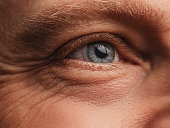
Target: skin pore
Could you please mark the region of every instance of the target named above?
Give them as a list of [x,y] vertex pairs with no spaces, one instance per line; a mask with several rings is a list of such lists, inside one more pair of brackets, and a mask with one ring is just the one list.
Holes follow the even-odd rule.
[[[169,25],[170,19],[170,1],[168,0],[35,0],[2,0],[0,3],[0,84],[0,128],[115,128],[166,128],[170,127],[170,77],[169,73],[170,69],[170,37]],[[118,61],[110,63],[97,63],[89,62],[85,56],[87,52],[83,52],[88,44],[101,40],[110,43],[116,49]]]

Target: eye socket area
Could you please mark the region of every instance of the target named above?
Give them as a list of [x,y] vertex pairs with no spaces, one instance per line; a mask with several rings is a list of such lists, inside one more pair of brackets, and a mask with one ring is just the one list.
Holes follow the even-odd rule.
[[[75,38],[65,43],[57,49],[49,56],[47,64],[47,72],[51,72],[54,73],[53,76],[56,79],[60,78],[67,81],[72,82],[79,83],[86,83],[86,84],[95,82],[99,83],[103,81],[109,81],[114,79],[121,78],[121,79],[127,75],[128,77],[131,73],[133,77],[138,72],[143,77],[145,71],[142,66],[143,62],[144,61],[140,58],[138,56],[125,41],[115,34],[113,33],[92,33]],[[86,52],[90,49],[90,50],[93,54],[91,54],[91,57]],[[107,61],[105,62],[101,62],[101,58],[105,60]],[[100,55],[96,55],[97,52],[100,52]],[[107,58],[112,57],[111,60]]]
[[[127,90],[132,87],[138,80],[135,81],[134,79],[139,79],[140,82],[144,75],[145,77],[145,73],[140,66],[131,64],[132,63],[138,63],[138,59],[133,51],[128,46],[125,41],[115,34],[111,33],[91,33],[93,34],[84,35],[73,39],[67,42],[57,49],[55,51],[48,60],[49,62],[43,71],[42,74],[49,77],[50,85],[55,87],[58,85],[58,81],[62,81],[67,83],[72,86],[65,86],[72,90],[74,88],[78,89],[79,88],[83,88],[83,92],[88,92],[90,90],[93,88],[97,88],[101,90],[101,87],[108,88],[114,88],[118,87],[119,88],[119,91],[127,88]],[[101,57],[108,62],[105,63],[101,62]],[[91,57],[87,54],[89,54],[88,50],[92,52]],[[85,91],[83,87],[90,89]],[[111,60],[107,58],[112,57]],[[96,59],[100,58],[100,59],[96,61]],[[125,62],[131,62],[130,64]],[[123,88],[121,90],[119,87]],[[131,84],[132,81],[134,84]],[[47,78],[44,79],[47,80]]]

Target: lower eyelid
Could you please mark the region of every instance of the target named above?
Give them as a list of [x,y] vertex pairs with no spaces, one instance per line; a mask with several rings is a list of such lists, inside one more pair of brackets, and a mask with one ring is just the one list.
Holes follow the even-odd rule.
[[[103,81],[107,81],[112,80],[118,78],[125,77],[123,76],[128,75],[128,72],[131,73],[143,72],[142,75],[144,72],[142,68],[141,67],[125,63],[118,62],[113,64],[95,64],[82,61],[72,60],[65,60],[61,62],[60,63],[60,64],[54,65],[50,67],[51,69],[54,73],[53,75],[57,75],[55,76],[63,79],[77,82],[81,82],[81,83],[85,82],[85,83],[89,82],[93,82],[97,81],[98,82]],[[134,73],[133,75],[135,75]]]

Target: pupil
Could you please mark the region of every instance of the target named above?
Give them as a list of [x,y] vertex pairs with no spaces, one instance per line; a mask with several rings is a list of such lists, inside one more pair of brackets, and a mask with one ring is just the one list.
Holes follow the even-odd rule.
[[108,50],[105,46],[101,45],[96,47],[95,48],[95,53],[97,57],[103,59],[107,57],[108,55],[109,48]]

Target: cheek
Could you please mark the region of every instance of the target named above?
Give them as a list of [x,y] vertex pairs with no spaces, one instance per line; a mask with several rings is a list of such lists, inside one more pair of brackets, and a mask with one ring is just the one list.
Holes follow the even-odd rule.
[[[26,82],[28,85],[29,81],[18,84],[9,86],[7,97],[4,90],[4,96],[0,103],[0,107],[4,107],[0,115],[1,118],[3,112],[5,116],[6,125],[1,125],[0,121],[0,127],[5,128],[10,124],[15,128],[61,128],[93,128],[95,127],[100,128],[104,128],[104,127],[108,128],[117,127],[119,128],[123,126],[126,127],[130,124],[133,128],[134,124],[134,120],[139,120],[137,126],[141,125],[141,122],[146,123],[147,116],[152,109],[146,110],[150,108],[157,110],[164,104],[161,102],[159,103],[157,99],[154,106],[153,101],[149,101],[145,99],[136,99],[136,96],[132,99],[129,97],[121,101],[117,99],[121,97],[120,95],[116,100],[115,92],[114,94],[113,88],[105,91],[106,93],[102,95],[103,89],[98,92],[93,91],[89,92],[92,89],[85,90],[84,91],[82,87],[83,93],[72,93],[75,95],[69,96],[68,94],[75,91],[67,91],[70,89],[68,88],[64,91],[67,97],[61,97],[61,99],[59,95],[54,95],[54,93],[46,90],[40,87],[35,88],[31,88],[26,87]],[[128,87],[127,90],[123,91],[118,90],[119,94],[124,94],[123,98],[127,96],[126,92],[128,93]],[[135,82],[134,78],[136,77],[131,77],[133,78],[128,80],[130,81],[125,83],[131,83],[136,84],[140,81]],[[96,100],[98,103],[102,100],[104,104],[96,104]],[[83,102],[79,99],[86,99],[86,102]],[[108,96],[107,92],[110,90],[110,94]],[[94,98],[95,94],[101,95],[95,97]],[[110,85],[111,84],[115,83],[110,81]],[[23,83],[23,88],[20,87]],[[110,103],[113,101],[114,105]],[[22,127],[18,127],[19,124]],[[14,121],[16,125],[14,126]],[[97,85],[92,85],[96,86],[97,89]],[[167,101],[164,103],[168,103]],[[54,90],[54,88],[51,89]]]
[[92,128],[96,127],[98,128],[102,128],[106,127],[109,128],[112,126],[108,123],[112,122],[110,117],[107,112],[100,108],[92,107],[87,106],[89,105],[77,103],[72,101],[68,99],[66,99],[62,101],[51,105],[46,108],[44,112],[43,109],[37,116],[37,118],[33,117],[33,118],[28,125],[29,127],[34,128]]
[[[39,108],[38,111],[37,115],[34,115],[29,122],[24,128],[78,128],[111,128],[115,127],[120,128],[124,127],[139,128],[168,128],[162,126],[166,125],[164,126],[169,126],[168,119],[170,118],[162,118],[161,114],[155,117],[154,115],[158,113],[163,109],[157,106],[163,106],[158,102],[156,102],[152,104],[148,104],[152,102],[150,101],[142,101],[142,103],[135,102],[127,104],[129,102],[125,103],[119,103],[117,107],[116,106],[108,107],[110,106],[98,107],[79,102],[75,102],[71,99],[68,98],[58,102],[52,102],[48,101]],[[51,101],[55,101],[54,97]],[[156,127],[156,126],[160,126],[161,127]]]

